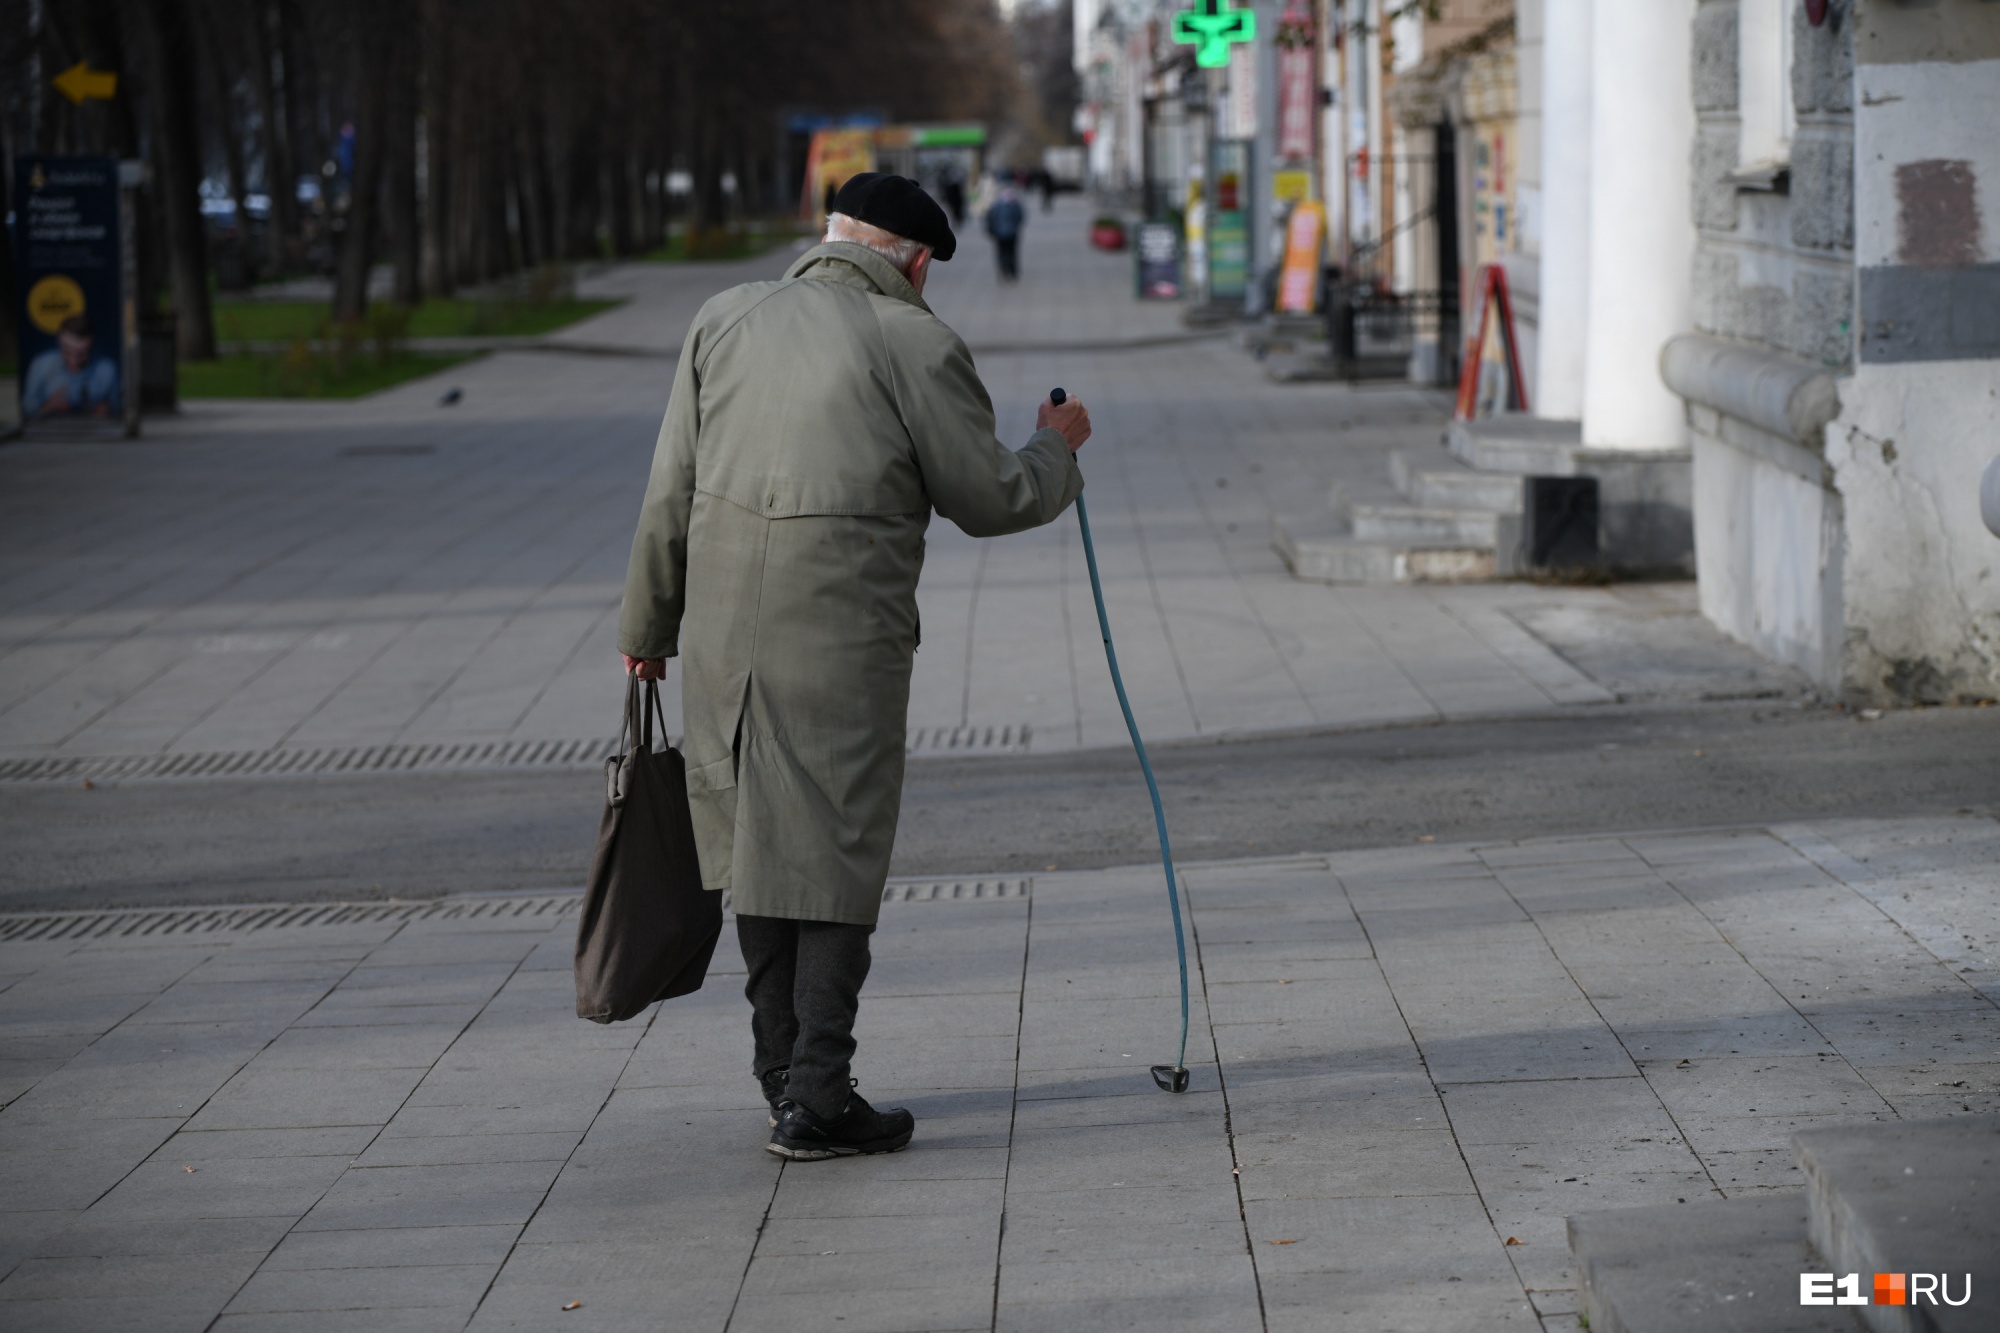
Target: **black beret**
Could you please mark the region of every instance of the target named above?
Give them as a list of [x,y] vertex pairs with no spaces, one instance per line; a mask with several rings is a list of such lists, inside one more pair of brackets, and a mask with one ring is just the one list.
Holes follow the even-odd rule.
[[830,210],[932,248],[935,260],[948,262],[955,252],[956,241],[944,210],[913,179],[877,172],[863,172],[850,177],[834,195]]

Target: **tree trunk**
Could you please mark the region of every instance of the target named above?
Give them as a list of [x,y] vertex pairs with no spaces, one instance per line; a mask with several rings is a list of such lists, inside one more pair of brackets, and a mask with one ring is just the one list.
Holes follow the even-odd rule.
[[394,271],[394,299],[399,305],[414,306],[422,299],[421,248],[416,172],[417,96],[416,77],[419,61],[407,38],[395,41],[387,52],[384,66],[387,143],[385,147],[385,179],[382,193]]
[[451,131],[451,93],[450,34],[442,0],[424,0],[421,79],[425,150],[422,266],[424,294],[435,297],[448,297],[454,288],[453,223],[455,213],[452,188],[459,183],[451,178],[449,165],[454,147]]
[[250,239],[251,226],[246,202],[249,194],[245,161],[230,73],[233,62],[224,33],[217,30],[220,23],[236,29],[240,15],[230,12],[219,16],[211,12],[194,21],[199,30],[202,64],[207,75],[222,145],[236,225],[236,244],[243,288],[253,286],[256,280],[256,255]]
[[388,137],[388,89],[381,75],[383,61],[381,16],[364,9],[353,16],[350,32],[352,66],[349,85],[357,107],[353,168],[345,230],[339,248],[332,313],[336,321],[358,320],[366,311],[369,280],[381,211],[380,199]]
[[[282,21],[280,7],[254,0],[246,27],[246,48],[251,59],[250,84],[258,105],[260,146],[264,157],[266,189],[270,199],[270,216],[266,233],[266,267],[271,274],[281,273],[289,265],[291,252],[298,235],[296,171],[289,131],[289,117],[274,79],[274,53],[283,48],[273,32]],[[289,83],[289,68],[284,76]]]
[[127,0],[127,29],[139,36],[152,133],[154,161],[167,241],[169,282],[177,317],[177,347],[181,360],[214,360],[216,348],[208,284],[208,251],[200,207],[201,151],[192,80],[199,69],[184,0]]

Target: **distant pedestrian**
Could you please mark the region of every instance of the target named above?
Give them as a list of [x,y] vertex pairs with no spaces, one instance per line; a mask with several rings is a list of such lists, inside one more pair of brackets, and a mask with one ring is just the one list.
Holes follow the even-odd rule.
[[1052,173],[1045,168],[1039,168],[1030,174],[1030,186],[1040,191],[1042,201],[1042,212],[1047,213],[1052,211],[1055,189],[1055,181]]
[[630,560],[618,640],[628,667],[659,680],[667,657],[682,656],[683,751],[704,887],[731,891],[753,1013],[754,1073],[770,1106],[770,1153],[800,1161],[898,1150],[910,1142],[915,1120],[906,1109],[877,1110],[851,1088],[852,1035],[900,812],[913,655],[920,637],[916,591],[932,509],[977,538],[1048,524],[1070,506],[1084,484],[1072,456],[1091,431],[1080,403],[1040,404],[1036,431],[1018,451],[995,439],[995,413],[964,343],[932,314],[921,296],[932,262],[950,259],[956,242],[943,210],[911,179],[866,172],[848,180],[833,199],[824,242],[796,260],[782,281],[744,284],[710,299],[693,322],[679,361]]
[[962,225],[966,206],[966,193],[963,175],[954,167],[946,167],[941,184],[944,205],[949,213],[954,226]]
[[1010,185],[1003,189],[999,197],[986,213],[985,228],[995,244],[1000,279],[1007,282],[1019,281],[1018,250],[1026,214],[1015,189]]

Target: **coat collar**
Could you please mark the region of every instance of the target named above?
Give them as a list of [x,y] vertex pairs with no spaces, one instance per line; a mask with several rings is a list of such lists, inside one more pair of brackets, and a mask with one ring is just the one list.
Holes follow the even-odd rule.
[[843,267],[858,271],[858,276],[881,294],[908,302],[929,313],[930,309],[908,279],[883,257],[861,245],[849,242],[822,242],[800,256],[785,273],[787,279],[803,276],[816,267],[827,271],[816,276],[836,279]]

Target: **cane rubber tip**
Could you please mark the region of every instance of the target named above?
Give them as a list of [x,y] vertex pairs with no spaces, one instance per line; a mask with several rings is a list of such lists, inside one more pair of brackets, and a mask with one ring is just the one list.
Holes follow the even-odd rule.
[[1157,1086],[1163,1090],[1175,1093],[1184,1093],[1189,1085],[1189,1072],[1185,1067],[1162,1065],[1151,1066],[1151,1074]]
[[1054,405],[1059,406],[1063,405],[1067,400],[1067,394],[1063,388],[1057,387],[1052,390],[1050,394],[1050,400]]

